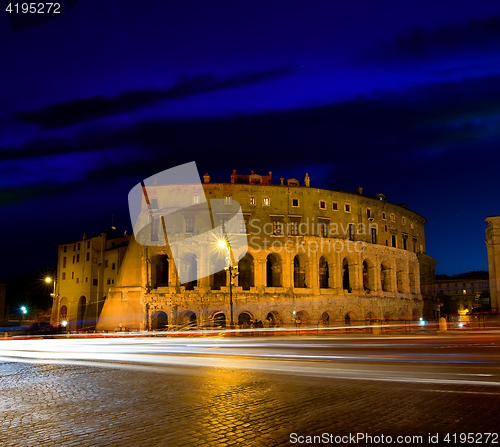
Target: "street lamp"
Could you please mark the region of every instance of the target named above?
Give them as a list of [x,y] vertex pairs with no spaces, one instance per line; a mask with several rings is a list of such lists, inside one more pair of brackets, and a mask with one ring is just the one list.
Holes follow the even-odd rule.
[[233,309],[233,300],[232,293],[233,279],[239,275],[238,266],[232,266],[231,253],[231,249],[229,240],[226,234],[225,227],[224,230],[224,234],[223,238],[218,241],[218,246],[222,249],[227,249],[226,261],[226,265],[225,270],[229,272],[229,281],[230,303],[230,325],[231,329],[234,328]]
[[53,293],[50,294],[50,296],[52,296],[55,300],[56,294],[56,280],[51,278],[52,277],[46,277],[45,280],[45,282],[49,283],[53,282],[54,287],[53,289]]

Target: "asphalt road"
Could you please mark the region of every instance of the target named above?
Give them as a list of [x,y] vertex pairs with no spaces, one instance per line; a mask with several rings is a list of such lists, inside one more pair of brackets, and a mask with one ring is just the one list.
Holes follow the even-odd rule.
[[498,445],[500,428],[500,336],[369,337],[344,335],[332,337],[192,337],[186,338],[156,337],[0,340],[0,446],[26,446],[121,446],[342,445]]

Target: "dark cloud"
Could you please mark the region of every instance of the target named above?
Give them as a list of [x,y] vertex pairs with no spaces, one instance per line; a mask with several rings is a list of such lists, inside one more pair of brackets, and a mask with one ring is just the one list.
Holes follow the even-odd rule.
[[[396,165],[412,161],[441,158],[450,152],[474,148],[477,154],[482,147],[491,150],[491,135],[497,137],[490,120],[495,121],[500,109],[500,75],[486,78],[465,80],[406,90],[403,94],[388,94],[373,98],[363,98],[321,107],[313,107],[290,111],[270,112],[251,115],[237,115],[216,119],[200,119],[184,121],[151,120],[121,127],[96,129],[92,132],[82,132],[70,139],[33,141],[2,155],[4,160],[14,157],[25,157],[29,166],[33,161],[28,157],[56,156],[60,154],[92,152],[106,148],[111,151],[112,161],[96,163],[90,156],[84,180],[75,177],[74,183],[100,182],[104,184],[120,177],[133,178],[138,182],[158,171],[193,160],[198,161],[200,170],[209,170],[215,181],[227,181],[227,173],[235,169],[246,171],[250,169],[266,172],[270,170],[292,172],[295,168],[301,173],[305,164],[322,160],[334,170],[339,166],[347,168],[359,165],[359,160],[370,160],[370,169],[378,169],[382,172],[390,171]],[[124,152],[123,147],[136,148],[140,158],[131,158]],[[373,154],[384,154],[380,158]]]
[[248,73],[241,73],[223,78],[217,78],[211,74],[194,76],[182,75],[178,76],[174,86],[163,89],[143,89],[111,96],[94,96],[89,98],[77,99],[31,111],[21,111],[16,113],[17,119],[24,122],[35,123],[47,128],[56,128],[75,124],[141,108],[159,101],[185,98],[190,96],[253,84],[260,83],[278,77],[284,76],[291,72],[291,67],[282,67],[270,70]]
[[432,29],[418,28],[412,29],[395,35],[392,41],[385,42],[379,46],[378,50],[371,50],[365,57],[371,60],[375,59],[385,61],[403,62],[409,58],[424,58],[443,55],[449,56],[459,51],[474,50],[496,50],[500,44],[500,15],[482,19],[472,19],[465,23],[448,25]]

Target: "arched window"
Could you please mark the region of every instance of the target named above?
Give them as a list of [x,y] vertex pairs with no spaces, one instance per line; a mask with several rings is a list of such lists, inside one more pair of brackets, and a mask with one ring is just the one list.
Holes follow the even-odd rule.
[[251,287],[254,287],[254,261],[252,256],[248,253],[239,261],[238,266],[239,275],[238,278],[238,285],[244,290],[250,290]]
[[214,325],[214,327],[226,327],[226,317],[224,313],[223,312],[219,312],[215,314],[213,319]]
[[238,325],[241,327],[245,328],[249,328],[250,327],[251,319],[252,319],[250,315],[246,312],[242,312],[244,313],[240,313],[238,317]]
[[168,318],[166,313],[161,311],[153,314],[151,319],[152,321],[152,330],[156,331],[163,331],[168,329]]
[[344,290],[350,293],[352,289],[351,288],[350,284],[349,269],[349,265],[347,260],[346,257],[343,261],[343,273],[342,277],[343,289]]
[[324,257],[322,256],[319,261],[319,284],[320,288],[328,288],[329,286],[329,267],[328,263]]
[[305,260],[298,255],[294,257],[294,288],[307,288],[306,281],[306,271]]
[[281,261],[280,257],[276,254],[268,254],[266,261],[266,283],[267,287],[281,287]]

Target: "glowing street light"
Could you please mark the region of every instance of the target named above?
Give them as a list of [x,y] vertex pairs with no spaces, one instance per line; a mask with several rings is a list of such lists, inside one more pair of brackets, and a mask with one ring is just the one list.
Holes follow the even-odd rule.
[[27,308],[24,306],[23,305],[20,309],[23,315],[27,314]]
[[233,309],[233,300],[232,293],[233,279],[239,275],[238,270],[238,266],[232,266],[231,253],[231,249],[229,240],[227,237],[225,226],[223,226],[224,236],[223,238],[218,240],[218,244],[219,248],[227,250],[226,261],[226,265],[225,270],[229,272],[229,281],[230,303],[230,324],[231,330],[234,326]]

